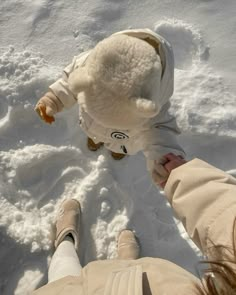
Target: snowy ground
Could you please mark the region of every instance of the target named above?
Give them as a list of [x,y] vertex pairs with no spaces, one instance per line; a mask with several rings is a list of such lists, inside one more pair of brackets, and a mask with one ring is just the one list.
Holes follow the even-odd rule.
[[236,159],[233,154],[236,147],[236,109],[235,105],[236,83],[236,47],[235,18],[236,4],[234,0],[223,1],[219,0],[169,0],[161,1],[147,0],[139,1],[77,0],[65,1],[39,0],[35,1],[23,0],[1,0],[0,5],[0,218],[0,295],[16,295],[27,294],[36,287],[45,283],[47,266],[51,253],[51,228],[56,210],[63,199],[74,197],[81,201],[83,214],[82,227],[82,250],[81,261],[83,265],[92,260],[115,257],[116,238],[119,231],[126,227],[135,229],[142,246],[142,255],[166,258],[197,274],[198,249],[190,243],[186,234],[174,217],[162,194],[152,183],[146,171],[144,157],[140,153],[116,163],[105,149],[92,153],[86,149],[85,136],[79,128],[76,108],[57,116],[55,125],[48,126],[41,122],[33,110],[35,103],[74,55],[93,46],[98,41],[116,31],[129,28],[150,28],[167,38],[173,45],[176,60],[175,93],[172,99],[172,111],[177,116],[179,124],[183,132],[179,139],[188,154],[188,158],[199,157],[225,170],[230,170],[234,174],[236,170]]

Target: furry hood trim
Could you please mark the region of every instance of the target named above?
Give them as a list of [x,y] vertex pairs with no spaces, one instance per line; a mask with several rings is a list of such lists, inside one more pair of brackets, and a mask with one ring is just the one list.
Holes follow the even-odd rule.
[[[135,36],[135,30],[116,33],[98,43],[90,53],[83,66],[77,68],[69,77],[69,84],[71,89],[77,96],[79,102],[90,116],[97,122],[105,127],[121,129],[125,130],[134,128],[144,124],[145,122],[159,113],[163,105],[172,94],[173,90],[173,80],[171,89],[165,93],[163,85],[163,79],[165,75],[166,63],[165,52],[161,47],[162,42],[155,36],[150,37],[150,32],[145,34],[144,38],[140,38],[140,34]],[[134,36],[128,34],[130,31]]]

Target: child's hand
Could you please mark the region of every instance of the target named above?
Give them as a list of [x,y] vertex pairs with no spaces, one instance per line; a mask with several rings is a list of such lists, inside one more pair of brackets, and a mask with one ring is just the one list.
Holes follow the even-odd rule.
[[42,104],[38,104],[35,109],[35,110],[39,115],[44,122],[45,120],[45,122],[50,124],[55,121],[55,118],[52,116],[47,115],[47,108],[46,106]]
[[56,103],[55,104],[55,99],[51,93],[47,93],[46,95],[41,98],[40,99],[37,104],[35,108],[35,110],[41,118],[45,122],[50,124],[55,121],[54,115],[58,112],[58,107]]
[[169,174],[167,170],[165,169],[164,165],[157,161],[155,161],[152,173],[152,177],[155,183],[162,188],[164,188],[164,186],[168,178]]

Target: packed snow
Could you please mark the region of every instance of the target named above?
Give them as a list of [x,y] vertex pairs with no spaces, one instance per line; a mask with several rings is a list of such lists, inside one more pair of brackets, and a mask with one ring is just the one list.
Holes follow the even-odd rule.
[[201,257],[201,253],[189,239],[182,226],[176,219],[162,192],[153,184],[147,171],[144,156],[140,153],[115,162],[104,148],[94,152],[87,151],[86,138],[78,124],[77,107],[56,116],[56,122],[50,126],[41,121],[34,111],[35,104],[51,83],[59,77],[63,68],[75,55],[94,46],[98,41],[116,31],[131,28],[149,28],[162,35],[172,44],[176,61],[175,78],[175,92],[172,98],[172,113],[176,115],[182,133],[178,140],[186,151],[188,159],[199,157],[236,176],[236,160],[234,156],[236,145],[236,74],[236,21],[235,17],[236,5],[235,0],[228,0],[227,5],[221,0],[190,0],[138,1],[79,0],[63,1],[39,0],[35,1],[3,0],[0,5],[0,174],[0,295],[24,295],[47,282],[47,269],[53,250],[54,219],[60,203],[67,198],[77,198],[82,204],[81,253],[80,258],[82,265],[86,265],[89,261],[116,257],[116,237],[123,228],[134,228],[141,244],[142,256],[160,257],[173,261],[198,276],[199,270],[197,262]]

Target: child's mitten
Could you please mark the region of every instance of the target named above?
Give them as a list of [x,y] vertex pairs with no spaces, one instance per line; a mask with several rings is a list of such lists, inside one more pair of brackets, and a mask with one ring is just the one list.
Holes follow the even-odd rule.
[[63,109],[63,105],[59,99],[51,92],[47,92],[42,98],[40,98],[35,108],[35,111],[38,113],[42,120],[46,121],[45,122],[50,124],[55,121],[54,115],[59,112]]

